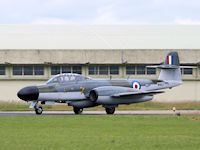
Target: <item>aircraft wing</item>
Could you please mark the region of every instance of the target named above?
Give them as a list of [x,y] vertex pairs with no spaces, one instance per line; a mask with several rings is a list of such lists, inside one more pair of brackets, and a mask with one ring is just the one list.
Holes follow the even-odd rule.
[[128,92],[118,93],[111,96],[111,97],[116,98],[130,96],[137,96],[142,95],[140,96],[149,95],[153,95],[157,94],[164,93],[164,91],[137,91],[135,92]]

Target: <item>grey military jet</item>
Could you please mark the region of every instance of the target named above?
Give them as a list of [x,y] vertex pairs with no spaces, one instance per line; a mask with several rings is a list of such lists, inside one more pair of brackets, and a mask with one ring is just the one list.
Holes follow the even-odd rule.
[[149,66],[152,67],[160,68],[160,74],[158,80],[136,79],[114,79],[110,80],[94,79],[77,74],[69,73],[59,74],[55,76],[48,80],[45,84],[38,86],[30,86],[22,88],[17,94],[19,98],[23,100],[31,103],[31,107],[35,109],[36,114],[41,115],[44,109],[37,103],[41,101],[41,104],[47,104],[48,102],[61,103],[66,103],[70,106],[72,106],[75,114],[81,114],[84,108],[92,107],[100,105],[104,107],[107,114],[114,114],[116,107],[121,104],[127,104],[138,103],[147,101],[152,100],[154,95],[157,94],[164,93],[161,90],[169,88],[170,89],[181,84],[182,84],[181,73],[179,63],[179,58],[177,52],[171,52],[166,56],[165,60],[161,65],[155,66]]

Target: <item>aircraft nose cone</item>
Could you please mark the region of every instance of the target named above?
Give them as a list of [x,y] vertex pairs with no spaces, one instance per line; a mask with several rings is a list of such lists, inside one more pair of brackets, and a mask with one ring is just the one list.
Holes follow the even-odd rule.
[[22,88],[17,94],[19,98],[25,101],[37,100],[39,96],[39,89],[35,86],[30,86],[28,87]]

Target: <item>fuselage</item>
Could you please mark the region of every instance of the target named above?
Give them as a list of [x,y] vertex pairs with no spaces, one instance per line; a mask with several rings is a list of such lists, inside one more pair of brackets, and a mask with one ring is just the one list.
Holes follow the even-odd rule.
[[131,88],[136,88],[134,87],[133,87],[133,83],[136,82],[139,84],[137,88],[134,90],[138,90],[140,89],[144,86],[147,86],[152,84],[154,83],[150,80],[138,79],[132,79],[128,80],[124,79],[114,80],[105,80],[93,79],[89,79],[91,80],[73,81],[68,81],[60,83],[51,83],[38,86],[37,87],[39,90],[39,95],[37,100],[42,101],[46,101],[48,98],[48,101],[72,101],[87,100],[89,95],[89,92],[93,89],[100,87],[109,86],[126,87]]
[[[111,80],[99,79],[95,79],[87,78],[81,75],[73,74],[61,74],[52,78],[43,85],[26,87],[22,89],[18,92],[18,97],[25,101],[39,101],[44,102],[48,101],[50,102],[67,103],[70,105],[76,105],[81,104],[79,105],[84,106],[87,104],[88,107],[95,105],[111,105],[126,104],[137,103],[147,101],[153,99],[153,94],[133,94],[129,95],[125,94],[127,96],[116,97],[115,95],[120,93],[122,94],[131,92],[134,93],[146,91],[146,92],[150,91],[154,91],[162,89],[169,88],[179,85],[179,83],[174,82],[165,82],[161,81],[157,82],[153,82],[152,80],[142,79],[119,79]],[[93,96],[90,96],[92,92]]]

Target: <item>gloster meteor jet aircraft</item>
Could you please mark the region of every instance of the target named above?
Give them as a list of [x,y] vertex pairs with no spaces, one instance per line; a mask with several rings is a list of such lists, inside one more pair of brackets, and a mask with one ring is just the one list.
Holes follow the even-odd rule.
[[181,73],[179,65],[179,58],[177,52],[170,52],[166,57],[164,61],[161,65],[155,66],[149,66],[160,68],[160,74],[158,80],[136,79],[114,79],[110,80],[94,79],[77,74],[69,73],[59,74],[55,76],[48,80],[45,84],[38,86],[30,86],[22,88],[17,94],[20,99],[31,102],[31,107],[35,109],[36,114],[42,114],[43,108],[37,104],[40,102],[42,104],[46,104],[50,102],[57,103],[66,103],[70,106],[72,106],[75,114],[81,114],[84,108],[92,107],[100,105],[104,107],[107,114],[114,114],[116,107],[121,104],[127,104],[138,103],[147,101],[152,100],[155,94],[164,93],[161,90],[169,88],[170,89],[181,84],[182,84]]

